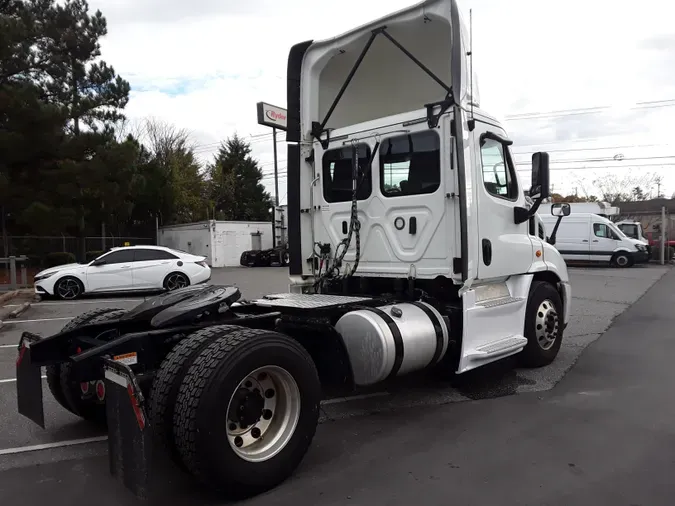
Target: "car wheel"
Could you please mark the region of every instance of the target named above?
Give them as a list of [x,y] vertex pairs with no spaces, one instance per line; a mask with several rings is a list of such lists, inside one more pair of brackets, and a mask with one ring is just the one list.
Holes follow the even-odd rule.
[[189,280],[185,274],[179,272],[175,272],[168,275],[165,279],[163,285],[166,290],[172,291],[189,286],[190,283]]
[[288,251],[284,251],[282,257],[283,258],[282,265],[284,266],[288,266],[290,262],[290,256]]
[[55,286],[54,291],[55,296],[63,300],[74,300],[81,296],[84,291],[84,287],[80,280],[71,276],[66,276],[58,281]]
[[615,255],[612,261],[613,265],[622,268],[630,267],[633,265],[633,261],[631,257],[626,253],[620,252]]

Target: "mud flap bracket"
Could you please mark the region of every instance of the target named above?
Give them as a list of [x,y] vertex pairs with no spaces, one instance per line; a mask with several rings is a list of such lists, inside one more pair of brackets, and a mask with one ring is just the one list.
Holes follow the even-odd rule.
[[128,489],[141,499],[147,499],[151,466],[153,437],[145,404],[145,400],[136,378],[129,366],[106,357],[103,362],[106,392],[106,408],[108,427],[108,440],[110,472]]

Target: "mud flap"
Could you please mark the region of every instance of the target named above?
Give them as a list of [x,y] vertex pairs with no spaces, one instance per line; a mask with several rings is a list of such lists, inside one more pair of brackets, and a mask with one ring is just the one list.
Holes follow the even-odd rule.
[[23,332],[18,347],[18,356],[16,362],[17,394],[18,411],[21,415],[25,416],[45,429],[44,415],[42,383],[41,374],[41,367],[33,363],[31,357],[31,345],[41,339],[39,335]]
[[141,499],[148,499],[153,438],[143,395],[134,374],[127,365],[106,358],[103,365],[105,378],[110,472],[128,489]]

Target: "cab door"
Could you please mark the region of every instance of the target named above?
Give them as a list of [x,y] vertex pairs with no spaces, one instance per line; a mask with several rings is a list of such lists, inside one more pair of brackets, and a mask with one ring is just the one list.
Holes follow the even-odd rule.
[[501,128],[477,121],[476,126],[472,133],[473,143],[474,194],[478,219],[477,249],[479,258],[478,267],[478,279],[494,279],[529,272],[533,261],[533,246],[529,233],[529,225],[528,221],[516,225],[514,218],[514,208],[519,207],[527,207],[523,190],[520,185],[510,151],[510,142]]

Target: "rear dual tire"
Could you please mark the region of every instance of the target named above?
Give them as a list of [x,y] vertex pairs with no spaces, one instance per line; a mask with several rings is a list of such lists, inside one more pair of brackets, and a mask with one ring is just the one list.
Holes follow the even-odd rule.
[[[104,401],[98,401],[92,386],[92,391],[87,396],[83,393],[80,383],[73,379],[72,364],[67,362],[46,367],[47,385],[54,398],[60,405],[73,414],[96,425],[106,426],[106,413]],[[64,326],[61,332],[69,331],[84,325],[103,322],[121,317],[127,311],[115,308],[101,308],[83,313],[72,320]]]
[[311,357],[299,343],[277,332],[222,325],[202,330],[188,337],[176,348],[174,358],[168,356],[161,368],[151,398],[154,427],[161,427],[160,436],[178,464],[207,486],[233,498],[240,498],[257,494],[274,487],[291,475],[306,453],[314,436],[318,422],[321,388],[317,372]]

